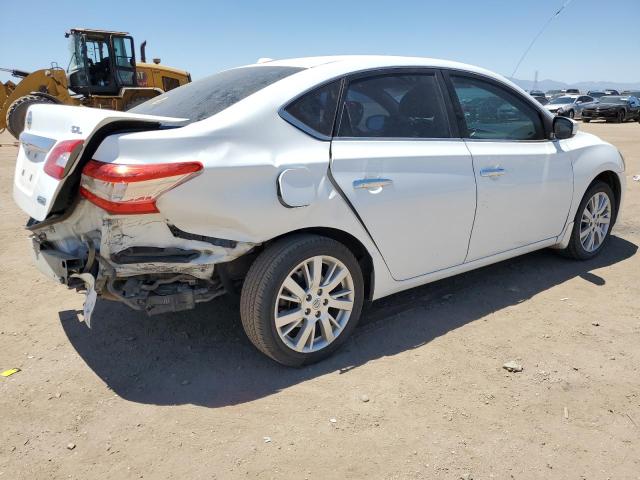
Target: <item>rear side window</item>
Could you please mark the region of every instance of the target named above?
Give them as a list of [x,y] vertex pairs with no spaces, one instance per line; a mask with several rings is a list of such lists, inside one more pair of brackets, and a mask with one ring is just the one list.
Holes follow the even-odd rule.
[[165,93],[130,110],[133,113],[185,118],[190,119],[189,123],[202,120],[218,113],[254,93],[303,69],[295,67],[275,66],[251,66],[224,71],[182,86]]
[[355,80],[348,87],[342,111],[338,136],[356,138],[450,138],[450,131],[444,103],[435,74],[392,74]]
[[466,137],[473,139],[516,140],[535,140],[544,139],[544,128],[540,114],[535,108],[514,94],[492,83],[474,78],[450,76],[463,113],[467,131]]
[[339,98],[341,80],[338,80],[318,88],[304,95],[285,108],[285,112],[289,116],[288,120],[292,123],[305,131],[309,130],[313,131],[308,133],[317,133],[325,137],[331,137]]

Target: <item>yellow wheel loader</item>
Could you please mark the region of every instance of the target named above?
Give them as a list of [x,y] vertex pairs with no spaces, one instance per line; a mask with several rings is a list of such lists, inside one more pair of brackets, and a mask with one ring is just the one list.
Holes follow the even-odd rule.
[[140,45],[140,63],[136,62],[133,38],[128,33],[85,29],[72,29],[64,35],[69,39],[71,57],[67,72],[53,63],[50,68],[35,71],[31,73],[15,69],[0,69],[22,79],[17,84],[11,81],[0,83],[0,132],[6,128],[17,139],[24,127],[26,113],[29,106],[39,103],[50,103],[122,110],[127,110],[147,100],[191,81],[190,74],[185,71],[160,65],[160,59],[153,59],[153,63],[146,63],[145,42]]

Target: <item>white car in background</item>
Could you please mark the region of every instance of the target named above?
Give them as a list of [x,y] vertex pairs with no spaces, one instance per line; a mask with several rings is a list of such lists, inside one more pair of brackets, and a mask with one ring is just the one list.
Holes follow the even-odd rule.
[[245,331],[257,348],[280,363],[296,366],[322,360],[346,340],[358,322],[364,302],[545,247],[554,247],[577,259],[588,259],[602,251],[619,211],[624,190],[624,161],[616,148],[592,135],[578,132],[576,122],[551,115],[529,95],[504,78],[478,67],[434,59],[373,56],[344,56],[271,61],[225,71],[170,91],[128,112],[41,104],[30,108],[17,159],[13,199],[27,213],[37,267],[60,283],[86,290],[85,321],[89,323],[97,295],[151,314],[188,309],[225,293],[241,290],[241,318]]
[[565,95],[554,98],[543,107],[554,114],[572,118],[581,118],[583,109],[597,102],[597,100],[587,95]]

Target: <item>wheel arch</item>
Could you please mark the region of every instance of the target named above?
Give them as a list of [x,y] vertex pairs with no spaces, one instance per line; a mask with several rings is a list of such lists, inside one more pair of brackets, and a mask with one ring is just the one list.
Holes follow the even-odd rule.
[[270,240],[268,243],[293,235],[302,233],[313,234],[330,238],[339,242],[346,246],[354,255],[358,261],[362,270],[364,285],[365,300],[372,301],[375,287],[375,272],[373,258],[362,242],[352,234],[339,229],[328,227],[308,227],[291,231]]
[[587,190],[595,183],[598,181],[601,181],[607,184],[612,190],[614,194],[615,205],[615,209],[613,219],[612,228],[615,223],[617,218],[620,206],[622,199],[622,185],[620,180],[618,174],[611,170],[604,170],[594,177],[592,181],[588,184]]

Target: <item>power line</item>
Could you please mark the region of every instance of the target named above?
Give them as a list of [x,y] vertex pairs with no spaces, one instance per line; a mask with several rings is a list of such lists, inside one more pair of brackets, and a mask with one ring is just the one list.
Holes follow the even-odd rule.
[[517,64],[510,77],[510,79],[513,79],[517,71],[524,59],[535,43],[542,34],[547,28],[553,20],[561,14],[561,12],[574,0],[566,0],[564,4],[550,17],[533,39],[529,45],[520,58]]

